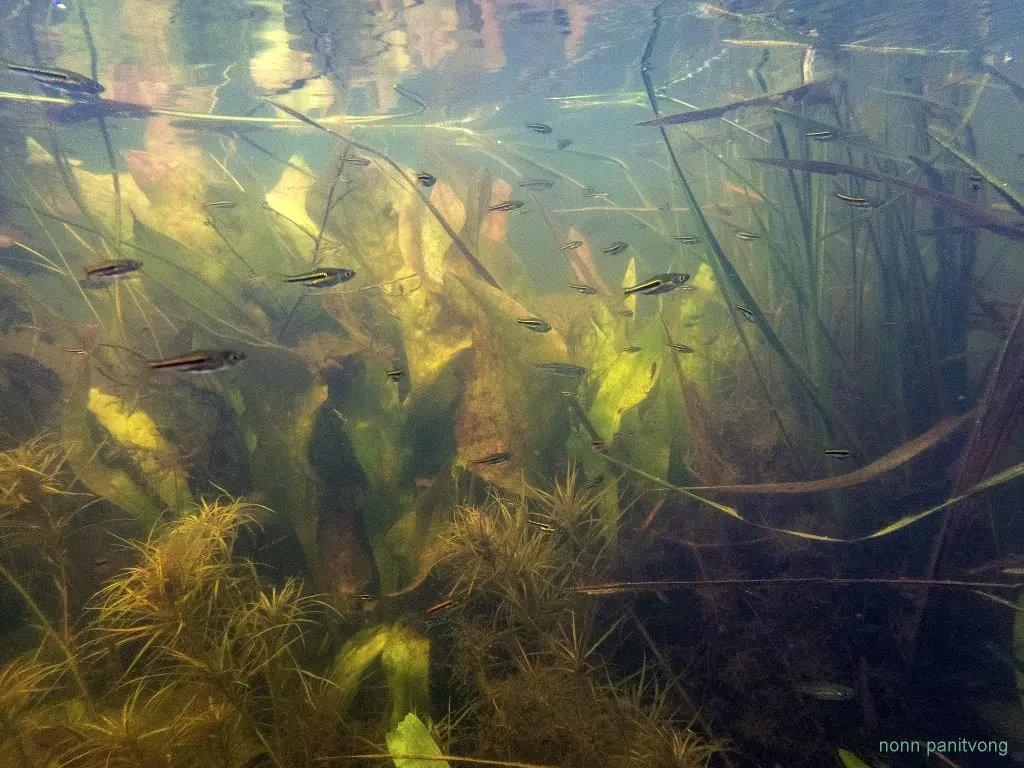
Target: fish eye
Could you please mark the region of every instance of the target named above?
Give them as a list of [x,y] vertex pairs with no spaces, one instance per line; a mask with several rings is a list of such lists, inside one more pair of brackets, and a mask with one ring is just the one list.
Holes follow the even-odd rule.
[[227,358],[228,362],[234,364],[239,362],[245,359],[244,353],[232,351],[228,353]]

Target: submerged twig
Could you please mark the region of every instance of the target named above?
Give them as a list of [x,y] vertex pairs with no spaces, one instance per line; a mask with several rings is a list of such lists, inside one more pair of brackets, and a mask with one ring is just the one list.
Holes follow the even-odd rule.
[[703,580],[685,580],[614,582],[574,587],[572,591],[593,596],[665,591],[679,589],[728,586],[795,586],[821,584],[832,585],[941,586],[973,590],[980,589],[1005,589],[1016,590],[1024,587],[1024,582],[978,582],[942,579],[902,578],[852,578],[830,577],[781,577],[777,578],[734,578]]

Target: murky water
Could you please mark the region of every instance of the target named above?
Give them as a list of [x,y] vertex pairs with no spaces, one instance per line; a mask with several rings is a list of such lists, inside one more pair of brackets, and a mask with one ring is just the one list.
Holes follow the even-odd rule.
[[1019,3],[853,3],[445,2],[0,0],[0,766],[268,766],[493,764],[507,766],[986,766],[1021,762],[1024,537],[1019,512],[1024,365],[1024,193]]

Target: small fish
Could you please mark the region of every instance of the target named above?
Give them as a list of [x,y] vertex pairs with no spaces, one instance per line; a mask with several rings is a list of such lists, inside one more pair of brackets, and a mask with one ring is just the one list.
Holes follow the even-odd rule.
[[525,318],[517,319],[516,322],[522,326],[539,333],[548,333],[551,329],[551,325],[539,318],[533,317]]
[[826,449],[821,452],[827,456],[838,459],[845,459],[852,456],[852,451],[845,449]]
[[357,273],[352,269],[327,267],[283,278],[285,283],[300,283],[309,287],[317,287],[322,288],[331,287],[351,280]]
[[605,442],[602,438],[597,438],[592,441],[592,446],[596,451],[601,452],[605,451],[606,446]]
[[660,273],[643,282],[623,290],[624,297],[639,293],[646,295],[658,295],[666,293],[684,285],[690,279],[690,275],[686,273]]
[[556,141],[556,148],[560,150],[566,148],[572,144],[572,139],[562,138]]
[[358,157],[343,157],[340,162],[362,167],[366,167],[370,164],[370,160],[366,158]]
[[64,349],[64,352],[68,354],[73,354],[77,355],[86,356],[89,354],[89,350],[82,348],[71,348],[67,349]]
[[65,11],[69,8],[63,0],[52,0],[52,9],[59,11]]
[[105,90],[104,86],[90,78],[72,71],[55,67],[40,67],[4,62],[3,65],[10,71],[28,76],[45,85],[71,93],[93,96],[97,95]]
[[148,361],[148,368],[153,371],[177,371],[200,374],[216,372],[237,364],[246,358],[244,353],[231,350],[197,350],[184,355],[158,360]]
[[735,305],[735,307],[744,317],[747,321],[752,322],[756,322],[757,319],[755,313],[748,308],[744,306],[740,305]]
[[97,557],[93,560],[93,564],[97,569],[102,569],[109,565],[109,558],[104,557]]
[[436,177],[429,173],[425,172],[420,172],[415,175],[416,180],[420,182],[423,186],[428,188],[433,186],[436,182]]
[[117,277],[129,274],[138,271],[142,266],[142,262],[132,259],[117,260],[107,261],[85,266],[85,272],[87,279],[94,280]]
[[641,347],[635,345],[631,345],[622,349],[621,352],[625,353],[632,354],[638,353],[642,351]]
[[624,309],[626,310],[620,310],[617,314],[626,318],[630,319],[634,317],[634,310]]
[[597,293],[597,289],[589,285],[581,284],[570,283],[569,286],[572,289],[583,295],[594,295]]
[[527,520],[528,524],[532,525],[539,529],[539,530],[547,533],[556,532],[556,528],[552,525],[548,523],[530,518]]
[[582,246],[583,242],[579,240],[574,240],[569,242],[564,245],[560,246],[559,250],[574,250]]
[[227,200],[205,202],[201,205],[205,209],[231,209],[236,207],[236,202]]
[[761,239],[761,235],[744,231],[735,232],[735,236],[740,239],[746,241]]
[[874,208],[879,206],[880,202],[874,199],[862,197],[857,197],[844,194],[840,192],[835,193],[836,198],[852,207],[863,208]]
[[819,683],[810,683],[799,686],[798,690],[805,695],[818,700],[825,701],[847,701],[855,698],[855,691],[848,686],[840,684],[823,682]]
[[695,349],[685,344],[679,343],[669,343],[668,346],[676,352],[686,354],[695,353]]
[[526,123],[526,127],[539,134],[544,135],[552,133],[552,127],[546,124],[539,122],[530,122]]
[[519,209],[524,205],[524,201],[511,200],[488,207],[490,212],[506,212]]
[[980,188],[984,181],[984,179],[981,175],[975,174],[971,174],[968,178],[971,188],[976,191]]
[[821,142],[827,142],[835,140],[838,136],[833,130],[818,130],[805,133],[805,137]]
[[454,601],[450,599],[446,599],[435,604],[424,610],[427,615],[433,615],[451,609],[454,605]]
[[582,366],[576,364],[564,362],[543,362],[541,363],[534,363],[534,366],[540,369],[553,374],[569,377],[579,377],[588,374],[588,369]]
[[485,466],[501,464],[510,460],[514,457],[511,452],[496,452],[480,459],[471,461],[470,463],[475,466]]
[[554,182],[546,179],[535,179],[525,181],[518,184],[519,188],[524,188],[533,191],[544,191],[551,188],[554,184]]
[[750,200],[758,202],[764,202],[763,198],[760,194],[749,188],[734,184],[728,181],[723,181],[723,186],[726,191],[733,192],[737,194],[742,195]]
[[603,475],[599,475],[583,486],[585,490],[590,490],[595,488],[601,484],[604,479]]
[[623,252],[628,248],[628,244],[623,241],[616,241],[607,247],[603,248],[602,252],[607,255],[616,255]]
[[394,382],[398,382],[406,374],[403,370],[395,368],[385,371],[385,375],[389,381]]
[[306,87],[309,82],[323,76],[322,74],[318,76],[314,76],[296,79],[290,84],[281,88],[272,91],[272,95],[279,96],[286,95]]
[[673,239],[681,243],[688,245],[698,244],[702,242],[702,238],[697,236],[689,235],[682,235],[678,236],[674,236]]
[[610,193],[597,190],[590,188],[583,189],[583,196],[592,199],[608,200]]

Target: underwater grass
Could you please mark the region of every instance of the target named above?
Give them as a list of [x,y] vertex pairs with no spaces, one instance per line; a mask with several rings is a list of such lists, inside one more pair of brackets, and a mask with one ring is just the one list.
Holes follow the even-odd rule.
[[[664,126],[659,124],[658,128],[667,151],[673,168],[697,220],[699,228],[715,258],[713,266],[719,285],[729,285],[743,304],[753,313],[757,327],[805,392],[830,433],[844,432],[841,426],[837,429],[835,414],[821,399],[816,386],[792,355],[772,327],[715,236],[705,215],[683,171]],[[640,73],[644,83],[650,106],[655,115],[660,114],[649,70],[649,64],[662,22],[660,9],[654,9],[654,26],[641,59]],[[731,318],[745,348],[767,402],[773,402],[767,382],[755,360],[740,317],[733,303],[727,300],[726,304]],[[793,444],[775,408],[771,408],[772,416],[788,443]]]

